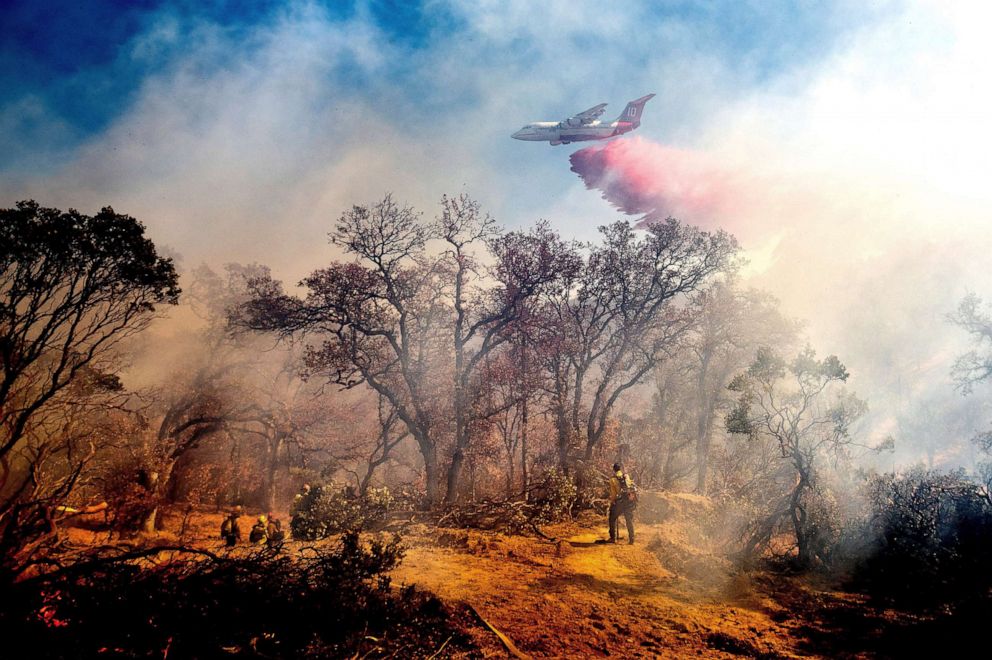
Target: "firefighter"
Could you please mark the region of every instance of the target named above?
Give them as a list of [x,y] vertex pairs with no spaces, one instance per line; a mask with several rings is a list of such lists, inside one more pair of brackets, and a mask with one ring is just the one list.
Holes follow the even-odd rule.
[[239,523],[240,507],[234,507],[231,511],[226,519],[222,523],[220,532],[221,538],[225,540],[226,546],[231,547],[235,546],[241,539],[241,533]]
[[636,489],[630,477],[624,472],[621,464],[617,463],[613,465],[613,474],[609,482],[609,512],[608,516],[610,543],[617,543],[617,530],[619,518],[622,514],[626,523],[628,543],[632,545],[635,537],[634,532],[633,517],[637,500]]
[[264,514],[258,517],[257,521],[252,528],[249,537],[249,543],[256,545],[261,545],[267,543],[267,520]]

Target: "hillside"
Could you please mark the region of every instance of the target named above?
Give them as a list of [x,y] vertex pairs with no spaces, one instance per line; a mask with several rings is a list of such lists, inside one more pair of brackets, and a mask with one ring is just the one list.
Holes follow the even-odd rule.
[[[739,571],[720,552],[720,537],[728,528],[723,514],[711,500],[692,494],[643,493],[636,521],[637,544],[613,544],[601,543],[607,536],[605,517],[585,511],[577,521],[546,527],[543,531],[556,541],[475,530],[439,528],[418,521],[395,524],[406,548],[405,558],[392,575],[394,586],[413,585],[434,593],[465,616],[460,618],[475,648],[467,657],[551,657],[698,658],[893,657],[934,647],[944,635],[961,633],[940,628],[948,623],[873,607],[861,596],[845,592],[815,577],[782,575],[763,569]],[[184,537],[176,535],[184,520],[174,513],[165,516],[166,529],[143,543],[183,543],[225,554],[216,533],[223,515],[199,511],[189,516]],[[106,533],[78,527],[69,529],[69,538],[77,545],[98,545],[107,541]],[[465,657],[464,650],[424,649],[424,657]],[[290,540],[282,551],[291,555],[308,545]],[[251,549],[241,544],[234,553],[247,554]],[[98,528],[95,515],[87,525]]]
[[[765,657],[870,657],[874,650],[895,643],[891,635],[905,624],[894,613],[873,610],[859,597],[785,577],[734,571],[730,563],[716,554],[711,532],[720,522],[712,501],[695,495],[651,493],[642,496],[635,545],[596,543],[607,536],[605,519],[586,513],[578,522],[545,529],[560,542],[465,530],[436,530],[420,525],[408,529],[406,539],[410,549],[394,577],[399,581],[427,588],[446,600],[467,602],[488,622],[512,641],[522,654],[534,657]],[[490,658],[511,655],[492,632],[481,628],[473,633]],[[834,633],[843,625],[843,637]]]

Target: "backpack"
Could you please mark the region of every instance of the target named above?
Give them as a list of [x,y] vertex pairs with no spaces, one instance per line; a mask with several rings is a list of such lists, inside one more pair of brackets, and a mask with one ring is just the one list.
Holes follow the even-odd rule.
[[270,522],[267,528],[267,540],[270,545],[278,544],[285,539],[285,534],[281,528],[281,525],[276,523]]
[[266,542],[267,539],[266,526],[259,522],[252,527],[249,537],[249,543],[258,543],[258,544]]
[[226,518],[221,526],[221,538],[225,538],[232,535],[232,523],[230,518]]
[[618,479],[620,490],[620,500],[631,504],[636,504],[638,500],[636,486],[634,486],[628,475],[625,472],[622,479]]

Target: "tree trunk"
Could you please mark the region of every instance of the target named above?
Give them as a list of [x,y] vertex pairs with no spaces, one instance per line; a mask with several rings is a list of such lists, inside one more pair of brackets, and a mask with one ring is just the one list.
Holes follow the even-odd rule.
[[468,441],[465,386],[466,382],[464,371],[465,367],[465,344],[464,335],[465,313],[463,306],[463,291],[466,266],[459,245],[456,249],[458,266],[455,276],[454,307],[456,312],[453,345],[455,362],[454,367],[454,389],[455,445],[451,463],[447,475],[446,501],[450,503],[458,500],[458,488]]
[[559,409],[557,417],[558,421],[557,427],[558,435],[558,455],[560,468],[564,474],[569,474],[569,460],[570,436],[571,428],[566,418],[564,410]]
[[151,534],[156,533],[160,504],[170,485],[171,479],[177,459],[172,459],[166,463],[161,472],[157,473],[150,473],[156,476],[150,477],[150,486],[149,493],[155,505],[146,516],[142,524],[141,528],[144,533]]
[[593,458],[595,448],[603,434],[599,433],[588,434],[586,444],[584,455],[584,460],[589,461]]
[[528,435],[528,398],[526,393],[522,401],[521,422],[521,465],[522,487],[526,499],[529,499],[529,480],[527,462],[528,447],[527,443]]
[[512,498],[514,494],[515,468],[514,461],[515,457],[512,451],[508,453],[508,469],[506,477],[506,494],[507,498]]
[[459,497],[458,488],[464,464],[465,456],[463,449],[456,446],[448,471],[447,476],[446,492],[445,501],[449,503],[454,503]]
[[439,504],[441,499],[440,494],[440,472],[437,460],[436,450],[431,446],[428,447],[421,443],[421,452],[425,462],[425,485],[426,495],[425,504],[428,509],[433,508]]
[[806,510],[802,504],[802,497],[809,484],[807,472],[801,467],[797,465],[799,476],[798,482],[794,488],[790,501],[790,515],[793,523],[798,549],[798,560],[801,567],[809,567],[812,563],[812,557],[807,522]]
[[695,493],[702,495],[705,494],[708,465],[709,443],[711,426],[710,419],[713,412],[712,397],[708,395],[706,385],[710,356],[708,352],[703,356],[697,383],[697,396],[699,407],[699,415],[697,419],[696,448],[696,476]]
[[359,482],[359,495],[364,496],[368,491],[369,485],[370,485],[374,469],[370,466],[365,475]]
[[471,501],[476,501],[476,464],[475,460],[469,460],[469,480],[470,478],[469,488],[471,496]]
[[464,410],[464,393],[460,385],[456,384],[455,397],[455,447],[447,476],[446,501],[450,503],[457,500],[459,495],[458,489],[465,458],[465,453],[468,443],[468,432]]
[[674,470],[673,466],[674,456],[676,451],[674,438],[670,438],[668,443],[665,444],[667,449],[661,477],[661,486],[663,490],[674,490],[674,479],[673,474]]
[[270,513],[276,511],[277,491],[277,476],[279,461],[279,456],[283,441],[283,437],[281,434],[270,440],[270,454],[267,474],[266,495],[267,509]]
[[707,404],[707,408],[701,421],[701,428],[697,428],[698,432],[696,447],[696,472],[697,476],[695,490],[697,494],[706,495],[706,482],[708,474],[708,463],[710,446],[711,442],[714,413],[712,400]]

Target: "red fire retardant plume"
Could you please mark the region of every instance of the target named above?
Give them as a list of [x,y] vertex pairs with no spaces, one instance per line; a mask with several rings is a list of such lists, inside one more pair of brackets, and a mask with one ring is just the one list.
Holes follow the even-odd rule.
[[698,153],[664,146],[635,136],[592,146],[579,150],[570,156],[571,169],[582,178],[587,188],[601,191],[603,198],[627,214],[645,216],[638,224],[671,216],[693,224],[707,225],[716,223],[731,197],[729,177]]

